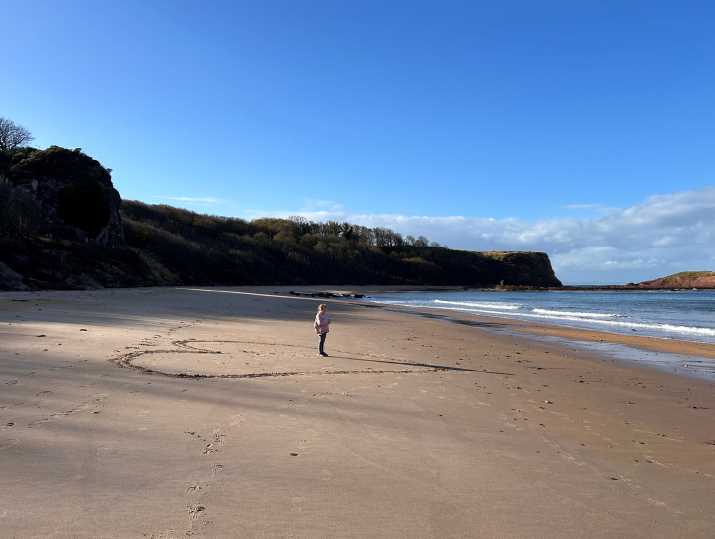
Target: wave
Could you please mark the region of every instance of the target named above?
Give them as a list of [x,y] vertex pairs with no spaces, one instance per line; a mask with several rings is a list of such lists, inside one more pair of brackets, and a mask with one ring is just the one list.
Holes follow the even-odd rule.
[[513,304],[497,302],[489,302],[449,301],[436,299],[432,302],[439,304],[445,304],[454,305],[483,308],[505,310],[518,310],[522,306],[519,304]]
[[536,318],[557,321],[567,321],[580,322],[586,324],[597,324],[628,329],[639,329],[650,330],[659,333],[672,333],[710,337],[715,337],[715,328],[708,328],[693,326],[686,326],[662,323],[631,322],[602,319],[586,319],[574,316],[559,316],[530,313],[509,313],[494,311],[488,311],[484,310],[480,311],[475,310],[472,312],[479,312],[483,314],[490,314],[498,316],[510,315],[516,317],[523,317]]
[[554,320],[564,320],[588,323],[593,324],[609,325],[615,327],[619,327],[631,329],[641,329],[652,330],[657,332],[676,333],[702,336],[715,337],[715,328],[706,328],[694,326],[686,326],[663,323],[627,322],[599,319],[590,319],[586,320],[582,318],[561,316],[535,315],[530,315],[526,314],[526,316],[537,317]]
[[374,303],[381,304],[398,306],[415,307],[420,307],[429,308],[429,305],[423,301],[411,300],[401,300],[379,299],[371,299],[366,300]]
[[565,316],[569,316],[581,318],[615,318],[622,317],[622,315],[611,313],[595,313],[589,312],[567,311],[554,310],[535,308],[531,311],[539,314],[559,316],[560,317]]
[[[592,325],[610,326],[614,328],[649,330],[657,334],[679,334],[706,337],[715,337],[715,328],[708,328],[693,326],[686,326],[663,323],[651,323],[613,320],[598,318],[586,319],[582,317],[561,315],[541,314],[533,312],[516,312],[493,310],[489,308],[475,308],[473,304],[468,308],[454,306],[442,307],[419,304],[400,302],[389,302],[393,305],[414,308],[426,308],[457,311],[490,315],[497,317],[526,318],[532,318],[557,322],[568,321]],[[475,302],[449,302],[453,303],[477,303]]]

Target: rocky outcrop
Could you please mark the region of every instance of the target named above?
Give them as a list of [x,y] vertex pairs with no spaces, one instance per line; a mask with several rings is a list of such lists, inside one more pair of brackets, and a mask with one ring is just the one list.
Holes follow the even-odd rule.
[[53,146],[45,150],[22,149],[7,157],[0,175],[3,190],[0,196],[0,206],[5,201],[5,207],[0,209],[6,229],[4,236],[43,236],[54,239],[93,243],[105,247],[118,247],[124,245],[124,236],[120,212],[121,198],[112,183],[110,171],[78,149],[72,150]]
[[8,265],[0,261],[0,290],[26,290],[29,288],[23,281],[23,276],[8,266]]
[[691,271],[687,272],[681,272],[657,279],[642,282],[637,285],[640,288],[655,289],[664,289],[685,288],[690,289],[694,288],[698,289],[703,288],[715,288],[715,272],[711,271]]

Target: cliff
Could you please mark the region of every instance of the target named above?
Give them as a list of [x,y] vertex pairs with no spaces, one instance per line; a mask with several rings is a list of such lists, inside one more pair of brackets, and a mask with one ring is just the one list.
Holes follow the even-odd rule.
[[512,252],[469,252],[428,245],[424,239],[405,238],[389,229],[363,227],[346,223],[316,223],[300,219],[260,219],[252,221],[202,215],[169,206],[154,206],[132,201],[122,201],[111,180],[111,171],[80,151],[53,147],[43,150],[24,149],[0,156],[0,289],[90,288],[165,285],[337,284],[455,285],[480,287],[503,286],[560,287],[546,253]]
[[715,272],[711,271],[690,271],[676,273],[668,276],[638,283],[639,288],[655,289],[692,288],[715,288]]
[[21,237],[40,236],[77,242],[89,242],[106,247],[117,247],[124,244],[123,229],[119,212],[121,198],[111,182],[110,170],[106,169],[97,161],[77,149],[73,150],[53,146],[45,150],[37,150],[26,148],[10,153],[0,154],[0,235],[6,237]]

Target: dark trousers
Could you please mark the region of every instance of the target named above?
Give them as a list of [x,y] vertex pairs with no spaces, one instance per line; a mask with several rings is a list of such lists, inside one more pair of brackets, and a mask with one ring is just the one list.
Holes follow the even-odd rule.
[[325,353],[324,350],[324,345],[327,335],[327,333],[323,333],[319,335],[320,340],[319,343],[319,353],[321,354]]

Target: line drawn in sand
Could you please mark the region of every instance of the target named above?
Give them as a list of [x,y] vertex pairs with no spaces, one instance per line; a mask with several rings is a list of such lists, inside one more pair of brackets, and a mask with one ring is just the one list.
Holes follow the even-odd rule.
[[[200,344],[234,344],[297,348],[313,352],[313,347],[301,345],[266,342],[234,340],[197,340],[190,339],[173,341],[174,349],[160,349],[131,351],[109,360],[120,367],[134,369],[146,374],[153,374],[177,378],[204,379],[216,378],[231,379],[241,379],[298,376],[317,375],[378,374],[396,373],[403,374],[411,374],[443,372],[471,372],[508,375],[512,373],[500,373],[452,366],[396,360],[365,354],[361,357],[346,355],[331,355],[335,359],[342,359],[359,362],[374,363],[401,366],[406,368],[378,369],[340,369],[315,371],[307,370],[285,371],[254,372],[235,374],[231,373],[213,374],[190,372],[169,372],[136,364],[134,361],[143,356],[157,354],[203,354],[221,356],[227,356],[222,351],[199,347]],[[338,354],[347,354],[339,351]]]

